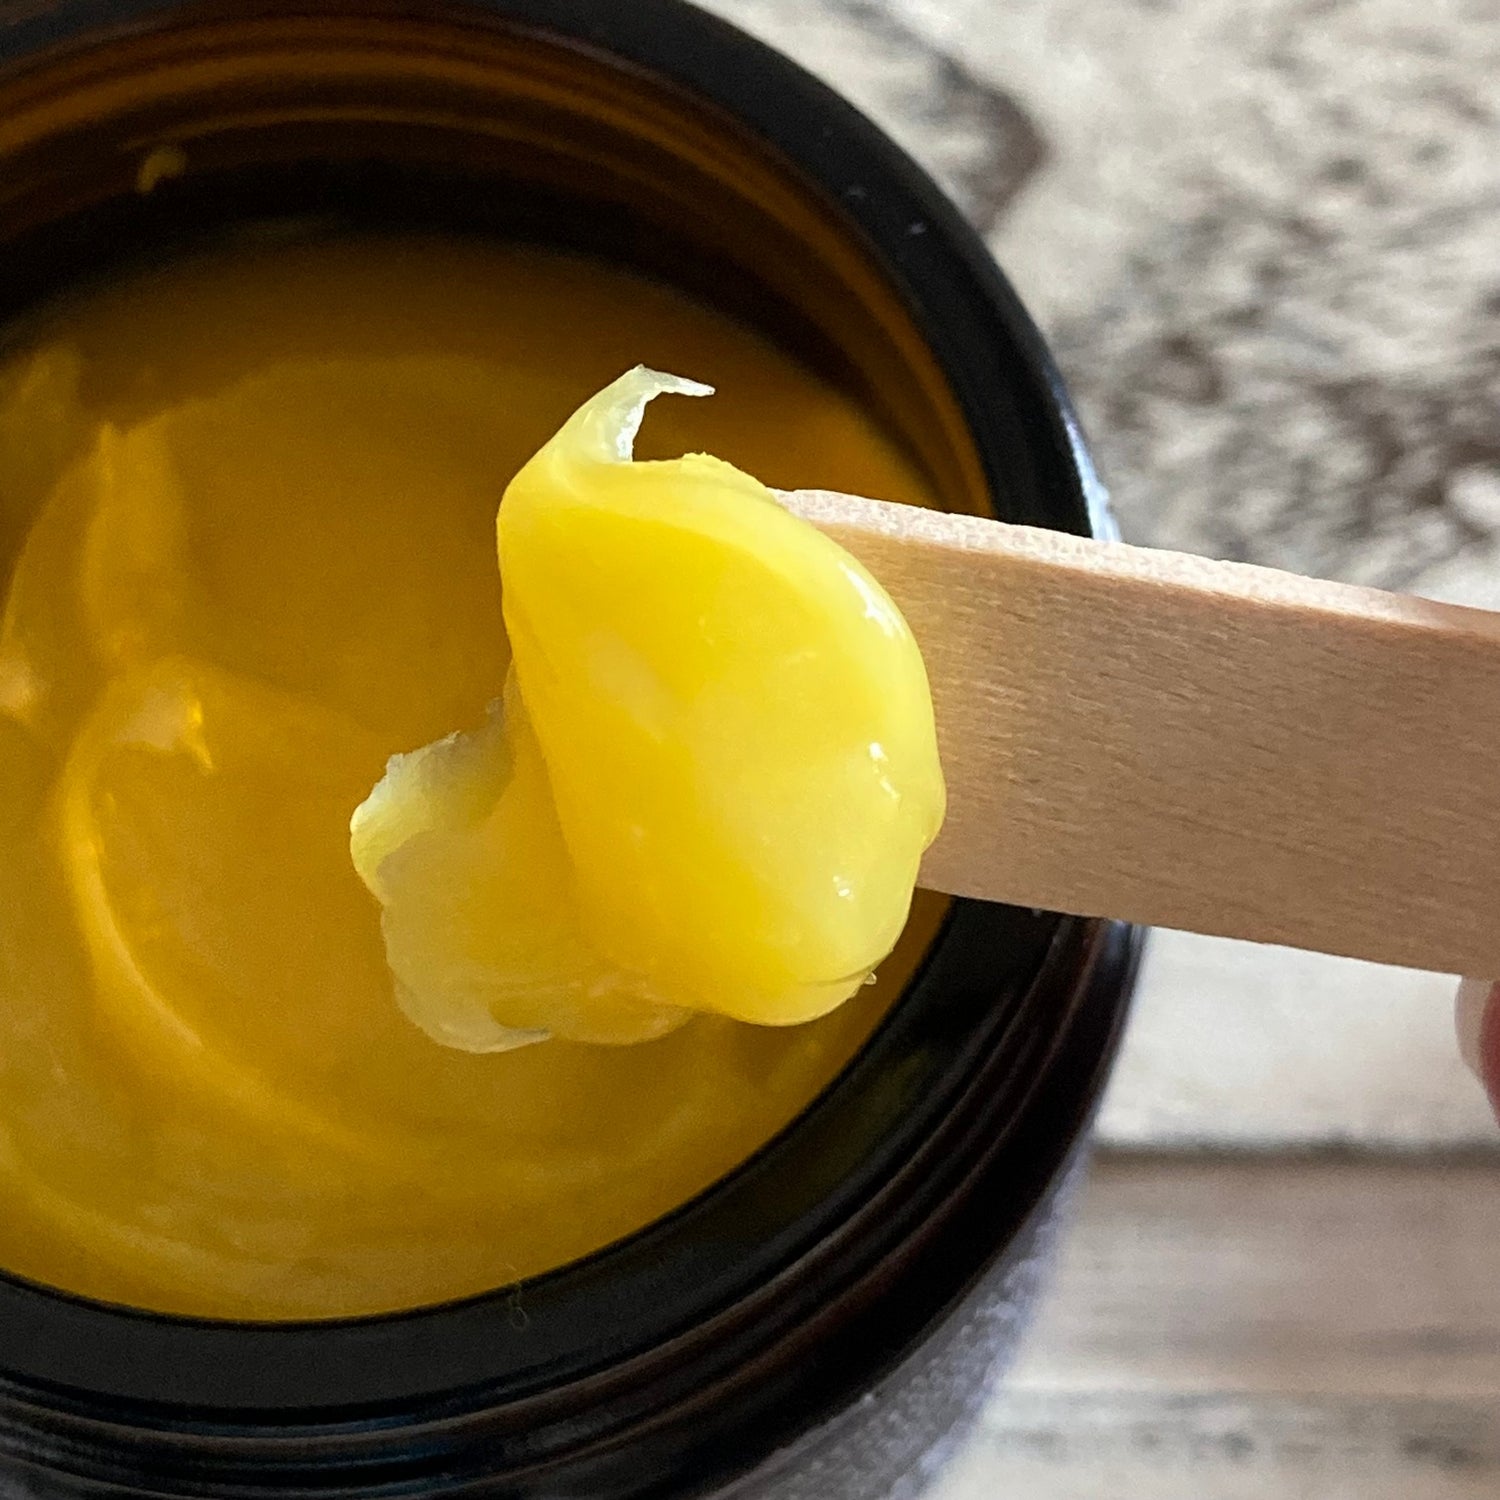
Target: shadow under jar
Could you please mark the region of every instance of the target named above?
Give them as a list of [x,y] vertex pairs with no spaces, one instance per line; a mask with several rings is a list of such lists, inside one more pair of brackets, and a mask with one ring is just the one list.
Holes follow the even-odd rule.
[[[958,901],[899,1001],[835,1082],[749,1162],[666,1218],[586,1259],[486,1296],[406,1313],[303,1324],[211,1322],[111,1307],[0,1275],[0,1488],[19,1495],[670,1497],[708,1494],[837,1500],[918,1494],[932,1456],[973,1411],[1022,1326],[1056,1200],[1084,1139],[1126,1008],[1138,939],[1121,926]],[[257,223],[477,235],[577,249],[668,282],[753,325],[852,394],[908,451],[945,505],[1078,532],[1108,524],[1065,394],[1035,331],[979,243],[922,173],[847,104],[762,45],[674,0],[496,0],[492,2],[68,0],[15,6],[0,22],[0,316],[9,318],[78,281]],[[141,191],[141,161],[163,146],[184,166]]]

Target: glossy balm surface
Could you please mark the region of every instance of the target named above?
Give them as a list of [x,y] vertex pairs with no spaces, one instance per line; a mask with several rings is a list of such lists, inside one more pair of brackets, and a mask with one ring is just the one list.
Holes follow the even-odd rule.
[[504,700],[483,727],[397,759],[353,820],[351,846],[358,870],[383,905],[387,949],[403,1010],[440,1042],[475,1051],[499,1050],[549,1038],[619,1043],[660,1037],[700,1010],[775,1027],[810,1021],[849,999],[893,948],[908,915],[920,857],[941,824],[944,798],[928,684],[918,648],[894,603],[862,566],[738,468],[706,454],[636,463],[632,447],[648,401],[665,393],[707,397],[708,387],[637,367],[583,406],[511,482],[498,514],[498,551],[513,664]]
[[[677,1207],[749,1156],[815,1098],[868,1034],[930,942],[946,904],[924,892],[879,982],[817,1022],[773,1030],[703,1013],[647,1046],[605,1047],[561,1041],[485,1056],[434,1045],[395,1005],[377,907],[349,862],[349,821],[392,756],[485,720],[510,667],[493,530],[502,487],[586,399],[637,359],[703,373],[720,397],[657,402],[641,447],[664,454],[706,447],[782,486],[818,485],[923,502],[923,482],[856,404],[749,331],[661,287],[588,261],[519,248],[421,238],[296,242],[270,237],[82,292],[10,330],[0,362],[0,1268],[73,1291],[165,1311],[252,1318],[316,1317],[415,1306],[501,1286],[584,1255]],[[446,754],[475,764],[467,779],[435,752],[422,819],[462,826],[496,797],[484,735]],[[575,728],[579,756],[624,755],[582,721],[537,714],[544,734]],[[538,980],[555,1005],[557,963],[532,947]],[[538,860],[514,898],[545,905]],[[486,858],[475,876],[504,881],[508,866]]]

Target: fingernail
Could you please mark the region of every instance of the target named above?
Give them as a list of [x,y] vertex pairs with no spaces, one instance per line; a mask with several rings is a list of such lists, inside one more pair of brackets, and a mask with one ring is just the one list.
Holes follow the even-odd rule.
[[1457,999],[1456,1020],[1459,1044],[1465,1062],[1485,1086],[1496,1111],[1500,1115],[1500,984],[1487,980],[1464,979],[1460,985]]

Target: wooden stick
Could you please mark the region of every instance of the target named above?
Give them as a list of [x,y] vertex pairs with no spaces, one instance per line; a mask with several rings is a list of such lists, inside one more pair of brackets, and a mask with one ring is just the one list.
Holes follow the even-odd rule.
[[1280,944],[1429,969],[1500,977],[1500,615],[1278,572],[820,492],[781,496],[865,563],[906,613],[929,667],[950,804],[946,826],[923,864],[923,883],[956,894]]

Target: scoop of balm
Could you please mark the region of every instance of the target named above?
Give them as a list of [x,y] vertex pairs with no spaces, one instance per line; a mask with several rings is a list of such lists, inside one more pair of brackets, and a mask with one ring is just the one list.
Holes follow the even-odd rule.
[[632,447],[647,403],[659,394],[711,395],[707,386],[637,367],[583,406],[510,483],[496,529],[513,666],[486,724],[394,759],[350,825],[354,865],[382,906],[386,952],[403,1011],[438,1042],[473,1051],[499,1051],[552,1037],[602,1043],[649,1041],[705,1010],[768,1026],[801,1023],[826,1013],[855,993],[893,946],[906,919],[921,857],[943,821],[944,797],[928,682],[918,647],[895,605],[867,570],[748,475],[709,455],[635,462]]

